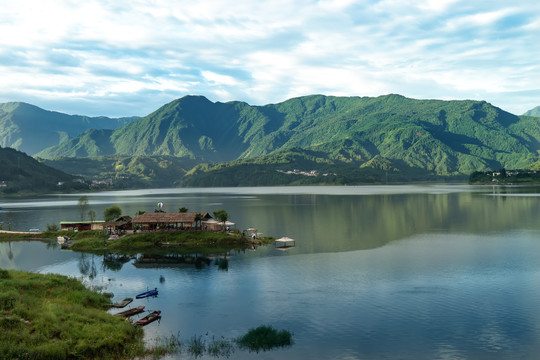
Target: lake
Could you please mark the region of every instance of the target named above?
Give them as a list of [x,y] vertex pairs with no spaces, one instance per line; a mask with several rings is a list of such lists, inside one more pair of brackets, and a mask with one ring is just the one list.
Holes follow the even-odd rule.
[[[540,349],[540,188],[451,185],[405,185],[400,186],[235,188],[209,189],[164,189],[94,193],[88,194],[90,207],[100,217],[106,207],[115,204],[121,207],[124,214],[133,216],[139,210],[152,211],[163,201],[165,211],[177,211],[181,207],[208,213],[224,208],[238,229],[255,228],[265,235],[276,237],[287,236],[296,239],[296,247],[280,252],[273,245],[229,254],[229,270],[221,270],[208,258],[166,256],[159,258],[141,254],[133,258],[84,254],[60,250],[54,242],[0,242],[0,268],[75,275],[89,286],[102,286],[118,300],[155,287],[160,290],[159,297],[134,301],[132,305],[145,305],[148,310],[162,309],[163,320],[145,327],[146,340],[177,333],[185,341],[196,335],[206,339],[234,338],[261,324],[291,330],[295,343],[292,347],[256,354],[236,350],[231,359],[308,359],[536,359]],[[26,199],[0,199],[0,221],[14,230],[43,229],[49,224],[81,219],[76,205],[80,194],[43,196]]]

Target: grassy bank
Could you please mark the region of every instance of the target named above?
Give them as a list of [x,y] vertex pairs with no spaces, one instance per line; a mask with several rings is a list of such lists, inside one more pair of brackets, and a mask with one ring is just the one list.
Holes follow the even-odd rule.
[[188,253],[194,252],[203,253],[208,253],[225,252],[234,249],[244,249],[251,245],[251,240],[238,234],[224,233],[220,232],[218,233],[199,231],[193,232],[147,233],[139,233],[127,235],[113,241],[105,240],[87,239],[75,241],[70,248],[75,251],[89,251],[136,252],[158,250],[163,250],[163,249]]
[[132,358],[145,353],[142,337],[143,330],[105,312],[110,302],[110,297],[87,289],[77,280],[63,276],[35,274],[17,271],[0,270],[0,334],[0,358],[38,359],[97,358]]
[[[0,233],[0,241],[27,240],[56,240],[57,236],[68,236],[72,241],[69,248],[75,251],[83,252],[102,253],[112,252],[130,254],[142,252],[156,252],[201,253],[205,254],[214,253],[222,253],[232,250],[242,250],[252,246],[251,238],[243,236],[239,233],[195,231],[174,232],[139,233],[126,235],[115,240],[106,240],[110,237],[101,231],[84,231],[80,232],[66,231],[57,232],[31,233],[22,234],[8,233]],[[267,245],[276,240],[272,237],[257,238],[256,245]]]

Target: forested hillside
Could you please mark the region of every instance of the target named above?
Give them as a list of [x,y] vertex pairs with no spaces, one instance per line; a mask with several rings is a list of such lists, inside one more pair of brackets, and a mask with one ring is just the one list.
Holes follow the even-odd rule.
[[87,189],[88,187],[84,184],[76,181],[75,177],[58,170],[42,164],[36,160],[22,152],[9,148],[0,148],[0,195],[5,194],[22,193],[27,192],[31,193],[47,191],[67,191]]
[[525,116],[529,116],[540,117],[540,106],[538,106],[530,110],[523,114]]
[[113,119],[105,117],[92,117],[73,115],[69,115],[51,111],[47,111],[33,105],[19,102],[0,103],[0,146],[14,148],[22,151],[28,154],[33,155],[46,148],[58,144],[63,141],[80,134],[89,128],[104,129],[114,129],[124,125],[136,119],[132,117]]
[[71,157],[59,158],[52,160],[40,160],[45,164],[71,174],[75,174],[83,176],[90,183],[94,183],[93,187],[102,187],[101,185],[108,184],[115,188],[137,188],[160,187],[169,187],[178,186],[183,176],[198,163],[192,159],[167,156],[98,156],[89,158],[79,158]]
[[[525,168],[537,161],[540,147],[540,119],[526,116],[518,117],[482,101],[460,101],[416,100],[397,95],[375,97],[336,97],[313,95],[291,99],[281,103],[262,106],[251,106],[242,102],[214,103],[201,96],[187,96],[169,103],[151,114],[110,132],[89,131],[73,139],[39,153],[40,157],[115,155],[130,156],[164,155],[197,159],[210,164],[219,162],[242,161],[295,149],[316,152],[318,158],[350,169],[381,168],[381,164],[403,171],[416,171],[427,176],[467,176],[474,171],[503,168]],[[216,170],[212,164],[189,173],[193,175]],[[264,157],[256,161],[268,164],[272,163],[272,157]]]

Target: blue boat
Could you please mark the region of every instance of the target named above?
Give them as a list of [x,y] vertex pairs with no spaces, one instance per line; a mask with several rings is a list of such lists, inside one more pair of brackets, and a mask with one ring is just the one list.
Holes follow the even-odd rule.
[[136,296],[137,299],[139,299],[152,296],[156,296],[158,295],[158,291],[156,287],[155,289],[144,292],[137,295]]

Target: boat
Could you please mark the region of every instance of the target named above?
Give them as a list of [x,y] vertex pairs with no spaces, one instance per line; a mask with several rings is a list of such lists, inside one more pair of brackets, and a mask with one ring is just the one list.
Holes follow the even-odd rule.
[[122,308],[126,306],[133,301],[133,298],[126,298],[121,301],[117,303],[110,305],[113,307],[118,308]]
[[160,317],[161,312],[160,310],[156,310],[144,317],[135,322],[136,325],[140,325],[143,326],[148,324],[156,320],[161,319],[161,315]]
[[117,313],[113,315],[117,316],[121,316],[126,317],[126,318],[140,313],[144,311],[145,306],[139,306],[134,308],[133,308]]
[[155,289],[144,292],[137,295],[136,296],[137,299],[139,299],[152,296],[156,296],[158,295],[158,291],[156,287]]
[[66,236],[58,236],[57,239],[58,244],[64,244],[65,242],[70,240],[70,238]]

